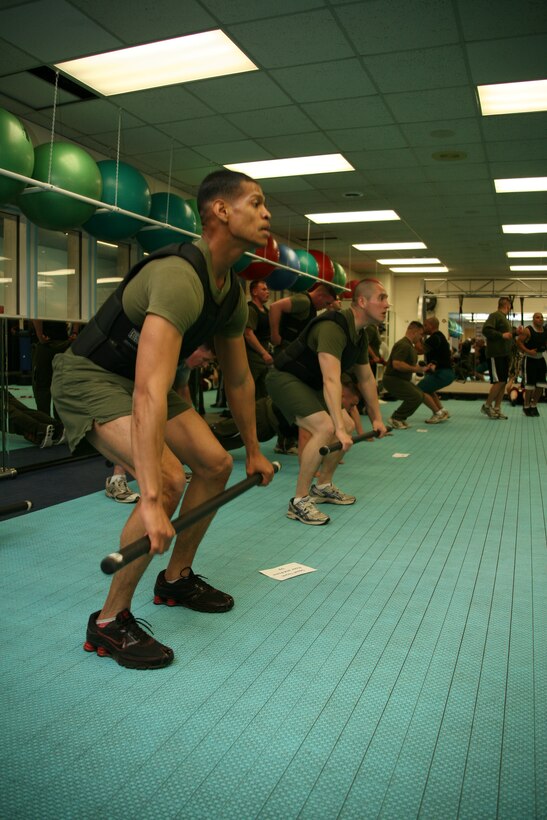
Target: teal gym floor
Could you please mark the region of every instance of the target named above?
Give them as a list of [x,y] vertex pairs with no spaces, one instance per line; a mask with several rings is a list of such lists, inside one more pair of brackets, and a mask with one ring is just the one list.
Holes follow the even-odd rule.
[[[356,445],[337,472],[337,484],[359,497],[354,507],[328,507],[333,519],[327,527],[308,527],[284,517],[297,475],[297,458],[282,455],[283,469],[268,488],[254,488],[219,511],[193,568],[236,597],[232,612],[212,615],[152,605],[152,589],[157,572],[166,565],[166,556],[153,560],[135,597],[133,614],[152,623],[156,637],[176,650],[174,664],[160,671],[132,671],[82,650],[87,617],[102,604],[108,581],[99,568],[101,557],[114,550],[127,509],[108,500],[102,492],[0,522],[2,645],[2,676],[0,817],[111,820],[182,818],[210,820],[372,818],[547,818],[547,612],[545,496],[547,405],[541,404],[541,418],[525,418],[520,407],[505,406],[509,421],[493,421],[480,414],[480,401],[447,401],[452,418],[442,425],[425,425],[426,409],[418,410],[409,429],[384,440]],[[316,571],[286,581],[274,581],[258,571],[291,562],[303,563]],[[236,450],[232,483],[244,477],[242,454]],[[273,458],[273,440],[263,450]],[[382,407],[386,419],[396,405]]]

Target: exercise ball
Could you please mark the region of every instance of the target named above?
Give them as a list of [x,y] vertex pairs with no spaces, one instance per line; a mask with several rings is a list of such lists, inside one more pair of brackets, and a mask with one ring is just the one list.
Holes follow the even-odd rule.
[[[84,149],[72,143],[58,142],[53,144],[45,143],[36,147],[33,174],[33,178],[96,200],[100,200],[102,189],[101,176],[96,162]],[[42,228],[59,231],[77,228],[94,213],[96,206],[59,193],[29,186],[22,191],[17,198],[17,204],[28,219]]]
[[[5,169],[28,177],[32,174],[34,163],[34,149],[29,137],[22,123],[14,115],[0,107],[0,166]],[[16,197],[19,192],[25,187],[26,183],[0,175],[0,203],[5,203]]]
[[[275,266],[265,262],[258,261],[254,259],[238,274],[247,281],[255,281],[265,279],[271,274]],[[259,256],[278,263],[280,254],[278,242],[270,235],[266,246],[256,249],[255,254]]]
[[318,274],[321,279],[327,282],[332,283],[334,276],[334,265],[330,257],[321,251],[310,249],[309,252],[312,257],[316,260],[318,268]]
[[346,282],[345,288],[349,288],[349,291],[345,291],[341,293],[341,298],[346,299],[352,299],[357,284],[362,280],[358,279],[353,279]]
[[[268,287],[272,290],[288,290],[294,283],[298,277],[298,273],[282,268],[275,268],[270,274],[268,278]],[[279,244],[279,262],[292,268],[300,269],[300,261],[295,251],[285,244]]]
[[[254,258],[245,253],[232,265],[232,270],[239,275],[250,265]],[[249,252],[254,254],[259,249],[253,248]]]
[[[145,216],[149,216],[151,207],[151,193],[147,182],[143,175],[130,165],[120,161],[116,175],[117,165],[114,160],[102,160],[97,163],[99,168],[103,183],[102,201],[107,204],[116,205],[121,208]],[[83,226],[88,233],[101,240],[110,241],[116,241],[133,236],[145,223],[136,218],[106,210],[94,214]]]
[[[191,232],[196,234],[196,219],[192,209],[185,200],[178,196],[162,192],[151,195],[151,208],[149,216],[163,223],[167,222],[171,225]],[[182,243],[194,241],[195,237],[180,233],[158,225],[149,225],[145,223],[140,223],[142,226],[136,236],[139,243],[144,250],[150,253],[172,243]]]
[[197,205],[197,199],[193,198],[185,200],[186,202],[191,208],[194,213],[196,220],[196,231],[200,236],[202,233],[202,225],[200,216],[199,211]]
[[334,270],[334,275],[332,283],[341,287],[346,287],[347,276],[346,272],[342,265],[336,262],[333,262]]
[[[300,268],[303,272],[307,273],[314,277],[318,277],[318,266],[314,257],[306,251],[298,248],[295,252],[299,260]],[[316,279],[306,276],[299,275],[296,280],[288,290],[296,293],[308,291],[316,282]]]

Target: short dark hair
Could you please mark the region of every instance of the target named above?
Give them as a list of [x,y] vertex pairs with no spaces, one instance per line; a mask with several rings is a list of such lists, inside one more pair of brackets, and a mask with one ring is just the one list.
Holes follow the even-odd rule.
[[357,304],[358,299],[362,296],[369,300],[373,295],[378,285],[383,286],[379,279],[371,278],[364,278],[358,282],[354,290],[352,300],[353,304]]
[[322,287],[332,298],[337,299],[337,292],[335,288],[329,282],[325,281],[317,281],[309,291],[310,294]]
[[256,182],[252,178],[240,172],[231,171],[227,169],[220,169],[209,174],[202,182],[199,188],[197,196],[197,205],[202,223],[207,218],[207,206],[211,201],[220,197],[231,198],[237,194],[242,183],[247,182]]
[[508,304],[512,309],[512,300],[510,297],[504,296],[506,297],[500,297],[498,301],[498,308],[502,307],[504,304]]
[[408,326],[406,330],[419,330],[417,329],[423,330],[424,328],[423,324],[421,322],[417,321],[411,321]]
[[265,284],[267,288],[269,286],[268,285],[266,281],[261,279],[262,280],[252,280],[249,287],[250,294],[253,295],[258,285],[263,284]]

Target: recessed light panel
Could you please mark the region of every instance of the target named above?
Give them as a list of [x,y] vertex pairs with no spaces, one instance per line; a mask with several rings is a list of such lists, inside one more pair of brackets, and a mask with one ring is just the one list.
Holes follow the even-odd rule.
[[508,252],[506,253],[507,257],[512,258],[540,258],[547,257],[547,249],[542,251],[522,251]]
[[403,242],[401,243],[378,243],[366,244],[360,243],[351,245],[356,249],[362,251],[376,251],[399,250],[419,250],[426,249],[427,246],[421,242]]
[[478,91],[482,114],[486,116],[493,115],[534,112],[547,110],[547,80],[538,80],[536,81],[509,83],[478,86]]
[[323,173],[334,173],[351,171],[355,170],[341,154],[329,154],[310,156],[285,158],[273,160],[259,161],[229,164],[224,165],[227,169],[247,174],[254,179],[278,178],[309,175]]
[[392,210],[375,210],[371,211],[340,212],[305,214],[306,218],[317,224],[333,224],[354,223],[376,221],[384,221],[401,220],[396,212]]
[[435,267],[431,266],[416,266],[414,267],[390,267],[390,271],[397,273],[443,273],[448,272],[448,268],[444,266],[439,266]]
[[87,86],[106,96],[165,86],[207,78],[258,70],[257,66],[249,60],[246,56],[220,29],[127,48],[60,63],[54,67]]
[[495,189],[497,193],[519,192],[547,191],[547,177],[532,177],[528,178],[518,178],[494,179]]
[[547,233],[547,223],[531,223],[527,224],[514,224],[502,225],[502,231],[506,234],[530,234]]
[[377,262],[384,265],[413,265],[436,264],[440,264],[440,260],[436,258],[393,258],[391,259],[376,259]]

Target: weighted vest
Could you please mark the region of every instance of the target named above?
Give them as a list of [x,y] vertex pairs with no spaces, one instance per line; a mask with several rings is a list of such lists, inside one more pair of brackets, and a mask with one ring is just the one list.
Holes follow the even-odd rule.
[[267,307],[264,311],[260,311],[254,302],[250,301],[248,304],[249,310],[254,310],[257,315],[257,326],[254,332],[257,339],[263,345],[267,344],[270,340],[270,329],[268,311]]
[[305,328],[309,322],[317,316],[317,311],[308,293],[305,293],[310,303],[310,312],[305,320],[300,320],[290,313],[282,313],[280,324],[280,335],[284,344],[294,341]]
[[344,331],[347,341],[341,359],[341,372],[347,372],[355,364],[362,348],[363,329],[359,333],[358,340],[355,344],[351,339],[348,325],[344,316],[335,311],[327,311],[311,321],[300,335],[283,350],[277,354],[274,362],[276,369],[291,373],[313,389],[320,390],[323,386],[323,378],[317,354],[307,343],[310,331],[318,322],[331,321],[336,322]]
[[195,323],[185,332],[182,343],[179,364],[207,339],[211,338],[229,319],[239,302],[241,287],[237,277],[230,271],[231,282],[230,289],[220,306],[215,303],[210,291],[207,267],[204,256],[194,244],[176,243],[158,250],[133,266],[124,279],[84,328],[71,347],[74,354],[86,357],[104,369],[134,380],[139,337],[142,326],[133,324],[123,310],[122,299],[125,287],[150,261],[171,256],[177,256],[189,262],[198,274],[204,293],[204,304],[202,312]]

